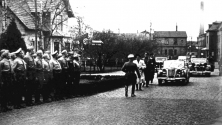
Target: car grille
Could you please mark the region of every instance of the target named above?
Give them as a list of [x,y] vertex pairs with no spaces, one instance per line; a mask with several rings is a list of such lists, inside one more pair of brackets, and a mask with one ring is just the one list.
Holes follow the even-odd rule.
[[174,77],[175,75],[175,69],[168,69],[168,77]]

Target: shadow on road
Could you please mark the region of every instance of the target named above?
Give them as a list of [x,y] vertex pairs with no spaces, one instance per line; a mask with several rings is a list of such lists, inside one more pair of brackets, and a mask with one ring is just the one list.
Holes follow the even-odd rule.
[[164,83],[164,84],[160,86],[174,86],[178,87],[185,86],[183,87],[190,86],[194,86],[194,83],[192,82],[187,83],[189,84],[185,84],[181,82],[166,82],[168,83]]

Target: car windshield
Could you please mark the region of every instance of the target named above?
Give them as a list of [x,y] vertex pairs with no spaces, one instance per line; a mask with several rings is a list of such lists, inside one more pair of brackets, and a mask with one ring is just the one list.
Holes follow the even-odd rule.
[[207,59],[205,58],[191,58],[191,62],[194,63],[206,63],[207,61]]
[[157,57],[155,58],[156,62],[162,62],[168,59],[166,58],[168,57]]
[[183,61],[187,61],[187,57],[185,56],[180,56],[179,55],[178,60]]
[[184,66],[184,61],[174,60],[167,60],[163,62],[165,63],[164,64],[163,68],[183,68]]

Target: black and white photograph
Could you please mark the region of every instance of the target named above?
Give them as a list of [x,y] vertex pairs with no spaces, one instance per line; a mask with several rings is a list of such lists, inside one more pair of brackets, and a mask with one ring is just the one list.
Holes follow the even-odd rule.
[[0,0],[0,125],[222,125],[222,0]]

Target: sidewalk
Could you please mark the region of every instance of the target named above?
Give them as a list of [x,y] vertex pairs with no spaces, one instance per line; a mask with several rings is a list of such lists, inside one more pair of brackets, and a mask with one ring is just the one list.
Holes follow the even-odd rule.
[[108,75],[113,76],[123,76],[126,74],[122,71],[114,71],[114,72],[100,73],[92,73],[94,74],[86,73],[80,75],[89,75],[94,76],[99,75],[104,76]]

